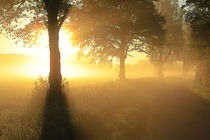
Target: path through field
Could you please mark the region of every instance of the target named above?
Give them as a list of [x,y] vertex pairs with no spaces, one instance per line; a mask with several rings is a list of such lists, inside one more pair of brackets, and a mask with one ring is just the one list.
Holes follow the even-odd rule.
[[[52,140],[68,140],[70,136],[68,131],[76,132],[74,133],[75,140],[210,140],[210,101],[197,95],[185,84],[190,82],[174,79],[170,79],[160,80],[152,78],[146,78],[148,79],[127,80],[124,82],[112,82],[100,83],[84,81],[84,85],[79,82],[70,82],[70,87],[63,99],[67,102],[58,106],[54,100],[52,106],[45,94],[46,88],[46,81],[41,81],[34,89],[33,94],[23,94],[23,90],[20,86],[16,89],[8,88],[2,89],[7,86],[2,86],[0,93],[0,140],[37,140],[35,139],[45,140],[49,138]],[[71,125],[65,124],[70,121]]]
[[151,128],[152,140],[210,140],[210,102],[196,95],[189,89],[185,86],[176,83],[176,84],[167,84],[163,87],[161,91],[154,93],[154,99],[152,115],[152,124]]
[[[128,140],[138,140],[142,139],[159,140],[210,140],[210,102],[193,93],[193,91],[187,87],[185,81],[179,80],[168,80],[146,79],[140,79],[136,80],[128,80],[123,83],[117,84],[108,84],[97,88],[89,86],[85,87],[79,91],[86,97],[75,97],[75,104],[81,107],[82,104],[86,104],[84,109],[90,113],[82,114],[90,117],[84,121],[85,127],[90,137],[95,139],[99,139],[103,137],[107,137],[107,139]],[[82,103],[78,103],[79,98]],[[88,100],[82,100],[88,98]]]

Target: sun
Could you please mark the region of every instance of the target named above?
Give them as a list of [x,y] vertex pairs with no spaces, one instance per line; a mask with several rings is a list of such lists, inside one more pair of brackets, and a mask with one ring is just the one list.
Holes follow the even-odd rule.
[[72,55],[77,54],[80,50],[81,49],[76,46],[73,46],[73,42],[72,38],[73,36],[73,32],[69,32],[71,31],[64,29],[66,28],[61,28],[60,32],[59,33],[59,43],[61,55],[62,60],[63,59],[65,59]]
[[[66,59],[70,56],[79,53],[77,52],[81,50],[77,47],[75,45],[74,47],[72,42],[73,32],[69,31],[69,30],[62,27],[59,33],[59,47],[61,55],[61,60],[65,60]],[[49,60],[49,43],[48,34],[46,30],[41,30],[37,36],[36,37],[36,46],[32,46],[29,51],[28,54],[41,57]]]
[[[27,64],[24,69],[25,73],[26,73],[30,72],[30,76],[36,77],[37,75],[48,76],[49,72],[50,57],[49,56],[49,43],[48,32],[45,30],[40,30],[36,36],[34,36],[35,43],[36,44],[30,47],[29,47],[25,50],[25,54],[32,56],[35,56],[37,59],[30,64]],[[76,77],[80,76],[78,66],[74,66],[74,65],[70,63],[73,61],[77,61],[77,54],[80,50],[78,46],[73,46],[73,39],[72,41],[73,36],[73,32],[63,26],[62,27],[59,33],[59,46],[61,57],[61,65],[62,75],[66,76],[67,75],[71,77],[77,76]]]

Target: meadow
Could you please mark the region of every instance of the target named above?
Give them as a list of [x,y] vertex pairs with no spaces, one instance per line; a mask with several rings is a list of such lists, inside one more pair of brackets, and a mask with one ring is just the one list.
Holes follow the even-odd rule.
[[80,140],[146,140],[150,139],[155,140],[196,140],[200,139],[205,140],[209,140],[210,125],[209,121],[210,113],[210,104],[208,99],[201,97],[188,87],[192,83],[190,79],[178,78],[169,78],[161,79],[153,78],[131,79],[123,82],[107,80],[92,80],[88,79],[70,80],[64,80],[63,84],[64,88],[62,98],[52,105],[52,98],[47,95],[48,84],[46,79],[41,77],[35,83],[30,80],[20,81],[18,86],[13,88],[14,83],[5,86],[1,82],[0,106],[0,140],[35,140],[58,139],[62,137],[62,139],[70,139],[70,137]]

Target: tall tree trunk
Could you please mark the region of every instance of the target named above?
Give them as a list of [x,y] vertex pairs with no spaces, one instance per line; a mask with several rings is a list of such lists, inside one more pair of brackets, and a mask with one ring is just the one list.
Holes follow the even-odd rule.
[[58,18],[59,5],[61,1],[55,0],[43,0],[44,3],[47,11],[48,23],[48,27],[49,43],[50,61],[50,69],[49,78],[50,92],[53,93],[61,93],[61,83],[62,79],[61,72],[60,55],[59,46],[59,30],[60,30]]
[[208,60],[204,60],[198,64],[197,63],[197,67],[195,77],[195,83],[203,87],[210,87],[210,72],[209,74],[210,68],[210,61]]
[[184,58],[183,61],[183,67],[182,65],[183,69],[182,67],[183,71],[183,75],[187,75],[189,70],[190,65],[186,58]]
[[62,80],[61,71],[60,57],[59,44],[59,28],[55,25],[51,24],[53,25],[49,25],[48,31],[49,33],[49,43],[50,59],[50,67],[49,80],[50,90],[54,92],[61,92],[61,84]]
[[160,63],[157,67],[157,73],[159,78],[163,78],[164,77],[163,70],[163,65],[161,64]]
[[210,85],[210,61],[207,57],[206,71],[206,87],[208,87],[209,89]]
[[199,63],[198,65],[197,63],[195,74],[195,83],[198,84],[202,85],[204,80],[204,77],[203,79],[204,76],[203,77],[204,74],[204,69],[203,71],[204,67],[203,69],[203,64]]
[[120,80],[125,80],[125,58],[126,57],[122,56],[120,58],[120,71],[119,76]]
[[119,55],[120,59],[120,67],[119,78],[121,81],[125,80],[125,60],[127,56],[127,45],[126,38],[124,35],[122,42],[121,43],[120,50],[119,54],[120,52],[120,57]]

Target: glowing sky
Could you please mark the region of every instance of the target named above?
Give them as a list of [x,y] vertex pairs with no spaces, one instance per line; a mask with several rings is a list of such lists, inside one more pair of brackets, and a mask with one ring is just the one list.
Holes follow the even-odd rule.
[[[45,40],[41,40],[43,41],[39,43],[43,45],[41,45],[36,47],[29,48],[21,46],[17,44],[15,44],[13,40],[2,35],[0,35],[0,45],[1,43],[0,52],[2,54],[9,54],[13,53],[18,54],[23,54],[36,56],[38,55],[43,57],[46,56],[48,57],[49,55],[48,48],[46,47],[47,41],[47,36],[45,36]],[[60,46],[64,46],[66,47],[61,48],[61,55],[67,58],[69,56],[74,56],[70,58],[74,59],[72,58],[77,56],[75,56],[75,55],[79,48],[71,47],[71,45],[68,41],[68,36],[60,36],[61,41]],[[138,62],[138,60],[147,58],[146,57],[145,54],[136,53],[132,53],[132,57],[129,57],[126,61],[127,63],[134,64]]]
[[[30,48],[24,47],[20,45],[14,43],[14,41],[1,35],[0,40],[1,47],[0,48],[0,54],[5,54],[7,57],[1,57],[1,62],[5,63],[0,66],[1,68],[0,75],[13,75],[17,76],[26,77],[36,78],[40,75],[44,76],[48,76],[49,72],[49,56],[48,41],[48,37],[47,33],[43,33],[43,35],[38,37],[38,46],[33,46]],[[77,52],[79,51],[79,48],[73,47],[68,34],[66,34],[64,30],[60,30],[60,41],[59,43],[61,47],[60,49],[61,55],[61,67],[62,73],[64,77],[74,78],[85,77],[95,77],[100,75],[100,77],[114,77],[111,75],[117,75],[118,70],[114,70],[106,67],[104,69],[97,65],[91,64],[89,59],[85,57],[78,60]],[[129,64],[136,64],[138,61],[146,58],[145,55],[138,53],[133,53],[133,57],[129,57],[126,62]],[[23,55],[9,55],[11,54],[23,54],[27,56],[22,59]],[[8,62],[8,57],[9,57],[9,61]]]

